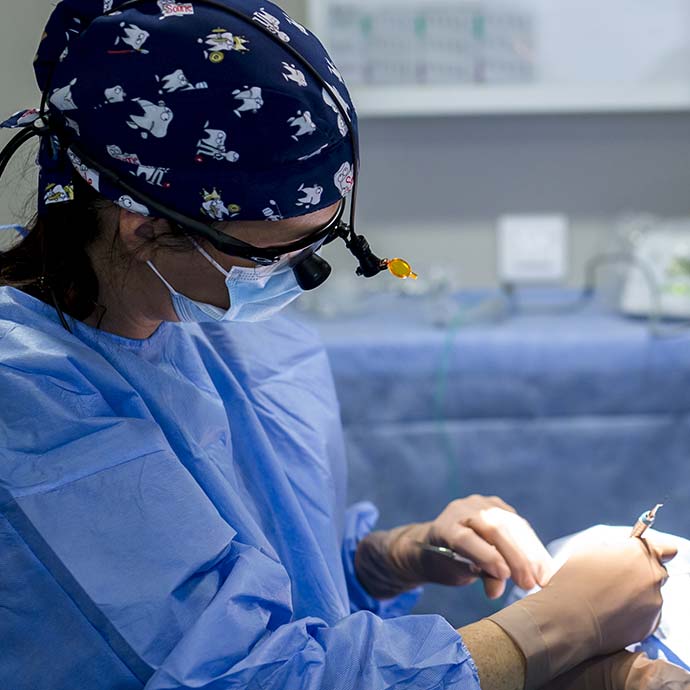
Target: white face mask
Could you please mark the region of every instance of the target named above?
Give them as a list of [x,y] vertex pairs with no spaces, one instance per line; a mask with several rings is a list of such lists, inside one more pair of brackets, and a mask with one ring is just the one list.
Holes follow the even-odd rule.
[[253,268],[233,267],[228,272],[200,246],[195,242],[196,248],[217,270],[225,276],[225,283],[228,291],[230,307],[226,310],[203,302],[196,301],[176,291],[155,267],[151,261],[147,263],[165,285],[170,293],[177,317],[182,322],[214,322],[231,321],[254,322],[269,319],[287,306],[304,292],[298,284],[290,261],[308,249],[284,256],[275,264]]

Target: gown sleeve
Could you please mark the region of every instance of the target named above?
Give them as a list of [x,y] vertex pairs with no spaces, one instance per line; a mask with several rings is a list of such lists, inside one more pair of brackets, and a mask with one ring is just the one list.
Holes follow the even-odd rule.
[[[388,619],[363,609],[335,621],[293,615],[289,574],[270,549],[248,543],[241,524],[230,524],[171,448],[160,428],[150,419],[113,415],[116,393],[102,397],[86,382],[7,369],[2,373],[8,404],[3,418],[10,428],[27,430],[5,435],[0,453],[0,523],[13,547],[0,557],[0,639],[10,640],[12,654],[0,655],[0,686],[26,690],[70,690],[74,687],[226,690],[391,690],[480,690],[476,668],[458,633],[439,616],[405,616]],[[29,414],[46,420],[46,424],[22,424]],[[84,647],[89,657],[69,652]],[[91,686],[87,678],[101,679]]]
[[343,543],[343,563],[350,602],[351,612],[370,611],[385,619],[409,614],[418,600],[423,588],[416,588],[391,599],[385,600],[378,600],[371,596],[364,588],[358,578],[355,569],[355,555],[358,543],[374,529],[379,516],[378,511],[374,505],[368,502],[363,502],[354,505],[347,509],[345,520],[345,533]]
[[[94,605],[107,624],[101,644],[109,646],[108,656],[118,655],[107,629],[114,629],[152,673],[145,690],[257,688],[263,690],[349,690],[428,689],[479,690],[477,671],[458,633],[439,616],[404,616],[386,620],[369,611],[355,612],[330,625],[318,618],[292,618],[289,580],[285,569],[269,555],[238,540],[234,529],[224,522],[175,458],[163,451],[135,456],[64,484],[14,499],[85,595],[89,604],[78,601],[63,630],[73,646],[79,621],[88,613],[88,605]],[[63,656],[59,631],[51,648],[26,650],[36,668],[59,670],[65,684],[46,683],[31,686],[68,690],[81,671]],[[32,639],[37,629],[28,627],[17,639]],[[118,440],[121,446],[132,442],[129,432]],[[13,607],[6,591],[0,605]],[[40,591],[35,596],[45,603],[49,593]],[[19,573],[4,573],[4,577],[19,579]],[[32,555],[47,566],[42,553]]]

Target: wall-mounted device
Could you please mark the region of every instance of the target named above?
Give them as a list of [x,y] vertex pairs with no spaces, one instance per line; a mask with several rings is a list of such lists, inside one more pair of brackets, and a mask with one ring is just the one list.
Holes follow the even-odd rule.
[[566,278],[567,266],[568,219],[561,215],[509,215],[498,219],[498,276],[501,283],[507,285],[562,282]]
[[629,269],[621,297],[621,308],[624,313],[634,316],[656,316],[674,318],[690,318],[690,220],[685,221],[664,221],[644,231],[635,244],[635,264]]

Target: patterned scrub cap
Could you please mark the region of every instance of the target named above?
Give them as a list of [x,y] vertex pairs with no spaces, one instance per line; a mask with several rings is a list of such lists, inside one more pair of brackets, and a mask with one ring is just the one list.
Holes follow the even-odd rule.
[[[86,155],[162,205],[204,222],[236,220],[275,220],[303,215],[332,205],[352,191],[353,179],[353,145],[344,118],[330,93],[283,46],[287,43],[301,53],[333,90],[353,122],[356,147],[357,121],[354,106],[339,72],[316,37],[268,0],[221,0],[222,4],[248,15],[250,22],[200,2],[151,1],[117,11],[126,0],[62,0],[56,7],[45,30],[34,65],[39,88],[47,91],[51,125],[59,136],[44,136],[40,148],[40,208],[74,199],[73,170],[108,199],[131,211],[152,215],[142,203],[121,191],[87,166],[67,147],[76,140]],[[35,109],[14,114],[2,127],[27,127],[39,116]],[[258,27],[267,28],[278,40],[266,36]]]

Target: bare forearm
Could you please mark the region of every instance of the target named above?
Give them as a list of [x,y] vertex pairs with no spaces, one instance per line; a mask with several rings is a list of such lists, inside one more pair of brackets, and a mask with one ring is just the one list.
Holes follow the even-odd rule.
[[507,634],[496,624],[489,620],[484,620],[464,627],[458,630],[478,669],[482,690],[524,690],[525,684],[526,663],[522,653]]

